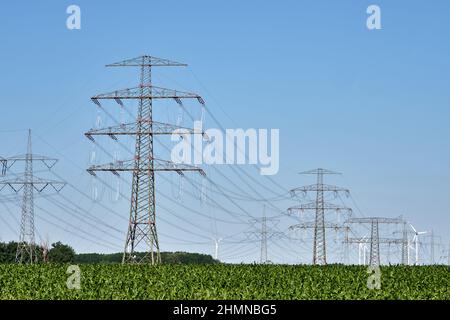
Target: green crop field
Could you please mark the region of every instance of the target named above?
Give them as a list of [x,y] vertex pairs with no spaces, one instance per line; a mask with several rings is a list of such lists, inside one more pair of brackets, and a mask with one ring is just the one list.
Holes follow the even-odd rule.
[[331,265],[323,267],[274,265],[180,265],[143,266],[101,265],[80,265],[81,272],[80,289],[68,289],[66,283],[68,277],[66,265],[21,265],[5,264],[0,266],[0,299],[446,299],[450,299],[450,268],[445,266],[421,266],[415,267],[397,266],[381,267],[381,290],[371,290],[366,287],[368,275],[366,267]]

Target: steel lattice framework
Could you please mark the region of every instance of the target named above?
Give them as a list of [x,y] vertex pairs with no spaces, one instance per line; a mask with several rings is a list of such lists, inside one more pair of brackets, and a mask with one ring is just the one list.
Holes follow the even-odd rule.
[[264,206],[263,212],[263,216],[260,218],[255,218],[250,220],[250,224],[254,226],[261,224],[261,229],[257,231],[247,232],[246,233],[249,237],[254,237],[260,241],[260,263],[263,264],[269,263],[268,255],[267,250],[268,252],[268,240],[275,238],[281,238],[286,237],[284,233],[278,231],[274,231],[272,227],[268,227],[267,224],[269,221],[272,225],[276,225],[279,221],[278,219],[271,217],[266,217],[266,207]]
[[2,190],[7,186],[17,193],[23,190],[22,207],[20,225],[20,233],[18,245],[16,253],[16,263],[36,263],[38,258],[35,240],[34,207],[34,191],[41,193],[48,187],[52,187],[58,193],[67,183],[59,181],[42,179],[33,175],[33,162],[41,162],[46,168],[50,169],[57,163],[57,159],[54,159],[43,156],[32,154],[31,130],[29,130],[28,138],[27,153],[23,155],[11,157],[5,159],[5,165],[9,170],[17,161],[25,161],[25,171],[23,175],[19,175],[12,179],[7,179],[0,181],[0,190]]
[[410,255],[409,251],[410,247],[410,235],[413,235],[413,240],[416,235],[416,231],[415,233],[414,230],[408,230],[408,222],[404,221],[402,230],[393,232],[393,235],[400,234],[401,234],[403,242],[402,241],[401,252],[401,263],[404,265],[409,265],[410,263]]
[[430,246],[430,260],[431,264],[435,264],[436,262],[436,256],[435,252],[436,247],[438,247],[438,251],[441,244],[442,240],[441,236],[439,236],[435,235],[434,230],[431,230],[428,234],[424,236],[427,239],[429,239],[429,242],[424,244]]
[[317,180],[316,184],[295,188],[290,191],[292,195],[303,194],[310,192],[316,192],[316,201],[293,207],[287,209],[289,214],[300,211],[311,210],[315,210],[315,221],[310,223],[305,223],[297,225],[291,226],[290,229],[301,228],[310,228],[314,229],[313,258],[313,265],[326,265],[326,236],[325,232],[326,228],[344,229],[339,226],[325,222],[325,211],[344,211],[351,213],[351,209],[344,206],[341,206],[326,202],[324,196],[325,192],[332,192],[336,193],[343,192],[348,194],[349,190],[331,185],[323,184],[323,176],[327,174],[339,174],[339,173],[320,168],[317,169],[299,173],[302,174],[313,174],[317,176]]
[[[395,218],[373,217],[365,217],[363,218],[351,218],[346,221],[348,223],[371,224],[371,234],[370,239],[358,239],[365,243],[370,242],[370,262],[369,262],[371,266],[380,266],[380,250],[379,243],[392,243],[403,244],[405,239],[380,239],[379,232],[379,224],[403,224],[404,222],[403,217]],[[355,239],[350,239],[347,241],[355,243]]]
[[[181,105],[183,99],[196,99],[204,106],[204,100],[197,94],[153,86],[151,81],[152,67],[161,66],[186,66],[186,64],[145,55],[138,57],[107,65],[107,67],[140,67],[140,85],[136,87],[93,96],[91,99],[96,105],[101,106],[99,101],[105,99],[115,100],[119,105],[123,105],[122,99],[133,99],[139,101],[137,116],[135,123],[122,124],[118,126],[101,129],[90,130],[84,135],[94,142],[94,136],[108,136],[116,140],[118,135],[132,135],[136,137],[135,146],[135,155],[134,159],[115,162],[103,165],[93,165],[86,170],[93,175],[98,171],[109,171],[117,175],[121,172],[132,172],[132,182],[130,216],[122,263],[146,263],[157,264],[161,262],[160,251],[156,227],[155,176],[155,171],[174,171],[181,175],[186,171],[196,171],[203,175],[203,170],[197,167],[185,164],[178,164],[168,161],[155,158],[153,144],[155,135],[173,134],[175,130],[179,129],[188,134],[204,134],[193,130],[169,124],[153,121],[153,99],[172,99]],[[141,258],[136,255],[138,246],[144,247],[144,254]]]

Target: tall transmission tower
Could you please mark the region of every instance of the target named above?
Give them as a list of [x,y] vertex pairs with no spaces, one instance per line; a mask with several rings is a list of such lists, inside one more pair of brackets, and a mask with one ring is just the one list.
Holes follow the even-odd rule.
[[[365,245],[369,244],[369,246],[372,242],[372,238],[363,237],[361,238],[348,238],[346,241],[351,244],[356,244],[360,245],[359,251],[360,250],[361,252],[361,246],[362,244],[365,248]],[[401,238],[378,238],[378,244],[388,244],[389,246],[393,244],[398,245],[403,245],[403,239]],[[371,264],[371,258],[370,260],[371,254],[369,257],[369,264],[375,266],[377,265],[375,264]],[[365,261],[367,259],[363,259],[365,263]]]
[[277,224],[279,221],[278,219],[269,217],[266,216],[266,207],[264,204],[263,210],[263,214],[261,218],[255,218],[249,221],[253,225],[261,225],[260,230],[251,232],[247,232],[247,234],[255,236],[260,242],[260,263],[263,264],[270,262],[268,258],[268,240],[274,238],[279,238],[284,236],[283,232],[274,231],[273,228],[268,226],[268,221],[273,225]]
[[333,204],[325,201],[325,193],[332,192],[335,194],[342,192],[349,195],[349,190],[331,185],[323,184],[323,175],[340,174],[339,173],[321,168],[317,169],[299,173],[302,174],[311,174],[316,175],[317,179],[316,184],[300,187],[290,190],[291,195],[298,195],[299,193],[304,195],[308,192],[316,192],[316,197],[315,201],[297,206],[288,208],[288,213],[298,212],[298,211],[302,212],[306,210],[315,210],[315,220],[313,223],[309,223],[292,226],[291,228],[314,228],[313,259],[313,265],[325,265],[327,260],[326,255],[326,237],[325,230],[328,228],[341,229],[335,224],[325,223],[325,211],[334,211],[338,212],[343,210],[351,214],[352,210],[346,207]]
[[[138,87],[121,90],[94,96],[90,99],[101,108],[100,100],[115,100],[119,105],[123,105],[122,100],[127,99],[138,100],[138,106],[137,118],[135,122],[102,129],[93,129],[84,134],[93,142],[96,135],[106,135],[117,141],[117,135],[135,135],[135,155],[133,159],[102,165],[93,165],[86,170],[95,177],[97,171],[109,171],[116,175],[120,172],[132,172],[132,184],[129,222],[122,263],[146,263],[157,264],[161,262],[160,250],[157,233],[156,222],[155,172],[173,171],[181,175],[186,171],[196,171],[203,175],[205,174],[202,169],[186,164],[177,164],[173,162],[155,158],[153,144],[155,135],[169,135],[180,129],[187,134],[204,134],[197,130],[180,127],[175,125],[157,122],[153,120],[153,99],[172,99],[182,106],[182,99],[197,99],[200,104],[205,105],[203,100],[198,94],[157,87],[152,85],[152,67],[186,66],[185,64],[146,55],[107,65],[107,67],[140,67],[140,83]],[[137,256],[139,246],[143,248],[144,254],[141,258]]]
[[20,233],[16,256],[16,263],[22,263],[28,262],[31,263],[37,262],[38,256],[37,251],[38,247],[35,242],[34,206],[34,192],[42,193],[50,185],[57,193],[65,186],[65,182],[43,179],[34,176],[33,171],[33,162],[42,162],[49,170],[56,164],[57,160],[47,157],[33,154],[32,149],[31,130],[29,130],[28,137],[27,154],[6,158],[7,168],[11,168],[14,164],[20,161],[25,162],[25,171],[22,175],[18,175],[13,179],[8,179],[0,181],[0,191],[6,186],[9,186],[14,192],[18,193],[23,189],[22,207],[20,225]]
[[267,218],[265,212],[265,206],[264,204],[264,209],[263,216],[261,222],[261,244],[260,261],[261,263],[265,263],[268,261],[267,254],[267,233],[268,235],[267,228]]
[[401,254],[402,254],[401,263],[404,265],[409,265],[411,261],[410,250],[412,247],[412,243],[414,243],[415,259],[414,264],[418,264],[419,257],[419,253],[418,236],[422,234],[426,234],[426,232],[417,232],[413,226],[409,222],[404,221],[402,231],[397,231],[392,234],[401,234],[403,242],[402,241]]
[[[347,223],[370,224],[371,226],[371,234],[370,239],[365,239],[361,241],[370,243],[370,257],[369,264],[372,266],[380,266],[380,250],[379,243],[399,243],[403,245],[405,239],[380,239],[379,232],[379,224],[401,224],[405,222],[401,217],[397,218],[368,217],[362,218],[351,218],[347,220]],[[355,239],[349,239],[348,242],[355,242]]]

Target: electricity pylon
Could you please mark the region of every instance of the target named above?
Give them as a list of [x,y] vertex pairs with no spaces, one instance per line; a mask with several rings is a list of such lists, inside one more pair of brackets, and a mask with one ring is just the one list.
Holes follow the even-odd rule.
[[[390,245],[394,244],[399,245],[403,245],[403,238],[380,238],[379,236],[378,240],[378,244],[386,244]],[[365,245],[369,244],[369,246],[372,242],[371,238],[367,237],[363,237],[361,238],[349,238],[344,241],[348,242],[350,244],[354,244]],[[371,265],[375,266],[374,264]],[[361,246],[360,249],[361,251]],[[365,263],[365,258],[364,261]]]
[[272,227],[268,227],[267,224],[269,222],[275,226],[279,221],[277,218],[266,217],[265,206],[264,204],[263,211],[263,216],[260,218],[255,218],[249,221],[252,225],[256,225],[261,224],[261,229],[257,231],[249,232],[245,232],[249,235],[254,235],[260,242],[260,263],[265,264],[269,262],[268,255],[267,250],[268,252],[268,240],[274,238],[280,238],[284,236],[283,232],[274,231]]
[[436,257],[435,253],[436,245],[438,248],[438,252],[441,244],[441,237],[436,235],[435,234],[433,230],[431,230],[426,236],[425,234],[425,238],[429,238],[429,242],[426,244],[430,246],[430,258],[431,264],[435,264],[436,262]]
[[325,201],[324,192],[332,192],[336,194],[340,192],[343,192],[348,195],[350,190],[331,185],[323,184],[323,176],[327,174],[341,174],[339,173],[320,168],[317,169],[299,173],[302,174],[313,174],[317,176],[317,184],[300,187],[290,190],[292,195],[296,195],[301,192],[304,196],[308,192],[316,192],[316,201],[289,208],[288,209],[288,214],[296,211],[315,210],[315,219],[314,223],[309,223],[301,225],[293,226],[291,228],[301,227],[314,229],[313,258],[313,265],[326,265],[326,239],[325,228],[336,228],[336,224],[330,224],[325,222],[325,211],[336,211],[338,212],[342,210],[351,213],[351,209],[343,206],[339,206]]
[[57,193],[65,186],[65,182],[42,179],[33,175],[33,162],[42,162],[49,170],[56,164],[57,160],[43,156],[32,154],[31,130],[29,130],[28,139],[27,154],[6,158],[7,168],[11,168],[17,161],[25,161],[25,171],[23,175],[18,175],[13,179],[0,181],[0,191],[6,186],[9,186],[14,192],[18,193],[23,189],[22,207],[20,227],[20,235],[15,259],[17,263],[22,263],[27,262],[32,263],[37,262],[38,257],[37,252],[38,247],[35,242],[34,206],[34,191],[41,193],[50,185]]
[[405,220],[403,224],[402,237],[403,242],[402,245],[402,261],[401,261],[403,265],[409,265],[409,239],[407,226],[407,222]]
[[[372,266],[380,266],[380,252],[379,243],[394,243],[403,244],[405,239],[380,239],[379,232],[379,224],[401,224],[405,222],[401,217],[397,218],[368,217],[363,218],[351,218],[346,221],[348,223],[360,223],[358,224],[367,223],[371,223],[371,234],[370,239],[364,239],[363,241],[366,243],[370,243],[370,260],[369,264]],[[355,239],[348,239],[350,243],[355,241]]]
[[410,239],[409,234],[412,231],[408,231],[407,226],[407,222],[404,222],[403,227],[401,231],[397,231],[393,233],[394,235],[399,234],[402,236],[401,251],[401,264],[404,265],[409,265],[410,263]]
[[[116,175],[120,172],[132,172],[132,185],[129,224],[126,239],[122,263],[146,263],[157,264],[161,262],[160,251],[156,226],[155,171],[174,171],[181,175],[186,171],[195,171],[204,175],[203,169],[186,164],[177,164],[173,162],[154,158],[154,135],[171,135],[177,130],[181,130],[187,134],[204,134],[195,130],[181,127],[175,125],[157,122],[153,120],[153,99],[172,99],[182,106],[182,99],[196,99],[204,106],[204,100],[196,94],[158,87],[152,85],[152,67],[187,66],[177,62],[145,55],[138,57],[107,65],[107,67],[140,67],[140,83],[138,87],[116,91],[109,93],[97,95],[90,99],[101,108],[100,100],[107,99],[116,101],[119,105],[123,106],[122,99],[129,99],[138,100],[138,108],[137,117],[135,122],[102,129],[93,129],[84,134],[93,142],[96,135],[106,135],[117,141],[117,135],[132,135],[136,137],[134,159],[119,161],[104,165],[93,165],[86,170],[93,175],[98,171],[109,171]],[[140,244],[144,249],[143,257],[137,257],[136,253]]]
[[[402,258],[401,263],[404,265],[409,265],[411,260],[410,249],[413,248],[415,252],[415,260],[414,264],[417,265],[419,261],[419,244],[418,239],[419,235],[422,235],[427,233],[426,231],[418,232],[409,222],[408,224],[405,220],[402,231],[397,231],[393,233],[395,235],[401,233],[403,241],[402,246]],[[411,228],[409,230],[408,226]],[[412,245],[413,242],[414,248]],[[412,234],[412,240],[411,236]]]

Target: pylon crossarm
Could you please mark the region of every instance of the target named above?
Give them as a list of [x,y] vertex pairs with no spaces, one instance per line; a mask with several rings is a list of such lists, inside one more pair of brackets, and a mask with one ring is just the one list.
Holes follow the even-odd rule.
[[[287,209],[288,214],[305,211],[308,210],[316,210],[317,208],[317,203],[315,202],[310,202],[310,203],[298,205],[298,206],[291,207]],[[341,206],[326,202],[323,203],[323,208],[324,210],[345,211],[349,213],[352,213],[352,209],[347,207]]]
[[[291,230],[302,229],[306,229],[315,228],[315,222],[304,222],[306,223],[302,223],[290,226],[289,229]],[[324,227],[329,229],[342,230],[348,230],[348,227],[344,226],[334,223],[325,222]]]
[[327,169],[320,168],[311,170],[302,172],[298,173],[300,174],[309,174],[318,175],[316,174],[324,175],[333,174],[340,175],[341,173],[329,170]]
[[158,159],[154,159],[154,170],[157,171],[177,171],[180,175],[182,171],[193,171],[198,172],[202,175],[206,175],[202,168],[186,164],[178,164],[171,161],[164,160]]
[[8,169],[12,167],[16,162],[21,161],[29,161],[30,159],[34,162],[39,161],[43,163],[48,169],[50,169],[54,167],[58,161],[58,159],[56,159],[36,154],[30,154],[32,155],[28,155],[28,159],[26,155],[18,155],[6,158],[7,167]]
[[61,191],[67,183],[63,182],[54,180],[46,180],[34,177],[32,181],[28,180],[25,178],[19,178],[11,180],[6,180],[0,181],[0,191],[4,189],[7,186],[11,188],[16,193],[23,189],[24,185],[30,185],[39,193],[45,190],[49,186],[53,188],[57,192]]
[[118,62],[106,65],[106,67],[125,67],[134,66],[138,67],[147,66],[153,67],[154,66],[171,66],[184,67],[188,65],[174,61],[155,57],[147,55],[139,57],[128,59]]
[[310,191],[314,191],[333,192],[343,192],[347,194],[349,194],[349,190],[347,189],[331,185],[323,184],[319,186],[318,187],[316,183],[312,185],[304,186],[292,189],[290,192],[292,194],[303,193],[303,194]]
[[111,163],[99,165],[94,165],[88,168],[87,171],[94,176],[96,171],[109,171],[117,175],[118,175],[118,172],[151,171],[174,171],[183,176],[183,172],[188,171],[198,172],[202,175],[206,175],[202,168],[186,164],[180,164],[169,161],[158,159],[153,159],[153,167],[149,161],[140,161],[142,162],[140,167],[135,167],[135,160],[118,161]]
[[394,223],[392,224],[404,223],[404,220],[401,218],[392,218],[374,217],[369,217],[365,218],[350,218],[346,220],[346,223],[370,223],[374,222],[381,223]]
[[93,136],[108,136],[117,141],[117,135],[144,135],[148,134],[159,135],[182,134],[201,134],[205,136],[204,131],[179,126],[175,125],[152,121],[148,121],[151,125],[151,131],[139,131],[139,127],[137,123],[132,123],[122,124],[105,128],[97,129],[92,129],[85,133],[86,137],[95,142]]
[[[387,238],[379,238],[379,239],[378,243],[383,244],[403,244],[404,240],[403,239]],[[372,239],[368,238],[349,238],[344,242],[351,243],[370,243]]]
[[[100,105],[98,100],[105,99],[114,99],[118,104],[122,105],[121,100],[124,99],[174,99],[177,103],[181,104],[181,99],[197,99],[201,104],[205,104],[203,99],[198,94],[194,93],[186,92],[149,85],[144,85],[132,88],[117,90],[112,92],[100,94],[92,97],[91,100],[98,105]],[[147,90],[143,90],[144,87]]]

